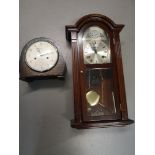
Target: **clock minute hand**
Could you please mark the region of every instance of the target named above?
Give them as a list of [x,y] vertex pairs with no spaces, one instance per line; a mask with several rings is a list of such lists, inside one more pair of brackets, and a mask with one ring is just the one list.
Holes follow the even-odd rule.
[[94,50],[97,55],[97,48],[95,46]]
[[39,55],[42,56],[52,53],[50,52],[41,54]]
[[95,53],[97,53],[97,49],[95,45],[97,43],[95,42],[91,42],[90,45],[92,49]]
[[49,50],[45,50],[44,53],[40,54],[40,56],[43,56],[51,53],[52,51]]
[[96,47],[93,47],[93,50],[96,54],[97,52],[97,51]]

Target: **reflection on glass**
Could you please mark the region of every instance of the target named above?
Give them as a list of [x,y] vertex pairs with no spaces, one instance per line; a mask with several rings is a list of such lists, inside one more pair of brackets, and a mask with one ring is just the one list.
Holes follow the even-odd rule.
[[86,97],[87,111],[89,116],[93,116],[110,115],[116,113],[115,101],[115,97],[113,91],[112,69],[87,69],[85,74],[86,84],[86,89],[85,91]]

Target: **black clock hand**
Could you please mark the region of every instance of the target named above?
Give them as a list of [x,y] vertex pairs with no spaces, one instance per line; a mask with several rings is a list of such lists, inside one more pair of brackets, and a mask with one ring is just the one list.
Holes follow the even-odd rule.
[[94,50],[97,55],[97,50],[95,46],[94,49]]
[[92,49],[95,53],[97,53],[97,49],[95,45],[96,43],[96,41],[92,42],[90,42],[90,45]]

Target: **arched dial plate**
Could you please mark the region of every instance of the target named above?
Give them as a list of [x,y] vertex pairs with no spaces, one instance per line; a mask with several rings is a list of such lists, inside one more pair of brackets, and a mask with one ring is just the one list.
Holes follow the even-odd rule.
[[83,43],[83,48],[84,64],[99,64],[110,63],[111,61],[110,44],[108,35],[104,30],[97,26],[91,26],[85,31],[82,39]]

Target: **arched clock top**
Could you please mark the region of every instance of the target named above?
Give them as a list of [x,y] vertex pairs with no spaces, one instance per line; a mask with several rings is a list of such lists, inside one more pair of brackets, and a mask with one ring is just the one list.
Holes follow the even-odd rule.
[[78,20],[75,24],[76,25],[67,25],[66,28],[66,39],[70,41],[71,39],[75,39],[75,36],[70,34],[72,33],[70,32],[73,32],[78,33],[82,27],[86,26],[87,25],[95,23],[93,22],[100,24],[98,25],[102,25],[106,27],[113,33],[117,34],[123,29],[124,25],[122,24],[117,24],[112,20],[108,17],[100,14],[89,14],[85,16],[84,16]]

